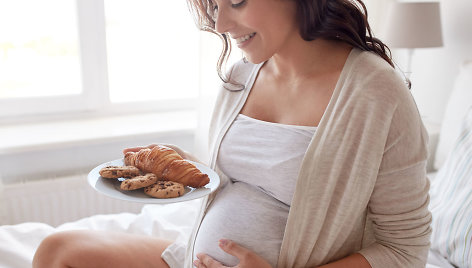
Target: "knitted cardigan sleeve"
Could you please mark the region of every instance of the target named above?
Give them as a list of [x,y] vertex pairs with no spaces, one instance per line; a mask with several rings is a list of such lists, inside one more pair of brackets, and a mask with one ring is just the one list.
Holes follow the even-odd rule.
[[430,232],[431,214],[428,209],[429,199],[429,181],[426,176],[426,165],[428,136],[419,116],[415,105],[409,92],[397,94],[396,104],[393,110],[388,133],[376,181],[368,204],[367,219],[371,222],[371,226],[375,239],[374,243],[360,250],[361,254],[368,260],[372,267],[425,267],[429,245]]

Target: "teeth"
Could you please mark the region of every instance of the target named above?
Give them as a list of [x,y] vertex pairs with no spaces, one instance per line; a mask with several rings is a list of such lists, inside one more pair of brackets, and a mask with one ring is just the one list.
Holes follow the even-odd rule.
[[242,43],[253,37],[256,33],[252,33],[247,35],[246,35],[235,39],[238,44]]

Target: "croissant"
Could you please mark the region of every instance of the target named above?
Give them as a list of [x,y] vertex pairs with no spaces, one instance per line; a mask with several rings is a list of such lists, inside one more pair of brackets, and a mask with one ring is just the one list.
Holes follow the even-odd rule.
[[168,147],[158,145],[151,149],[142,149],[138,152],[129,152],[125,154],[124,159],[125,165],[129,165],[134,166],[144,172],[153,173],[159,178],[180,183],[184,185],[196,188],[201,187],[209,183],[209,179],[208,175],[203,173],[193,164],[185,160],[174,150]]

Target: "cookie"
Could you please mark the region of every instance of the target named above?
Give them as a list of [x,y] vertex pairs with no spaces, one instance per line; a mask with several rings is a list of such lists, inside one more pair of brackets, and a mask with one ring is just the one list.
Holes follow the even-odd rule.
[[159,181],[155,184],[151,185],[144,188],[144,193],[150,196],[157,198],[173,198],[181,196],[185,193],[185,190],[183,184],[171,181]]
[[123,177],[125,178],[129,178],[141,175],[141,171],[137,168],[133,166],[109,166],[102,168],[99,172],[100,175],[105,178],[109,178],[114,179]]
[[141,176],[137,176],[129,179],[127,179],[121,182],[120,189],[125,190],[133,190],[141,188],[155,184],[158,180],[157,176],[155,174],[151,173],[147,173],[147,174]]

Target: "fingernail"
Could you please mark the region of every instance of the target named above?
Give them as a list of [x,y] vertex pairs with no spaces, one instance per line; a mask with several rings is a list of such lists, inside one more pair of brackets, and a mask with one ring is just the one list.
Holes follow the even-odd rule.
[[220,239],[219,242],[220,246],[224,246],[228,244],[229,240],[225,239]]
[[193,262],[194,266],[198,266],[199,265],[199,261],[197,260],[196,260]]

